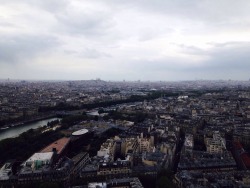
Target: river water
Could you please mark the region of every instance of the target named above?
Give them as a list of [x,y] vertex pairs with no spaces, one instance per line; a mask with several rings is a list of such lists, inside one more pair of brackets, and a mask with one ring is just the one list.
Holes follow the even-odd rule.
[[14,127],[9,128],[5,130],[1,130],[0,133],[0,141],[7,138],[16,137],[22,133],[30,129],[36,129],[41,126],[47,125],[47,123],[58,119],[60,120],[60,118],[50,118],[42,120],[41,120],[30,123],[26,123],[20,126]]

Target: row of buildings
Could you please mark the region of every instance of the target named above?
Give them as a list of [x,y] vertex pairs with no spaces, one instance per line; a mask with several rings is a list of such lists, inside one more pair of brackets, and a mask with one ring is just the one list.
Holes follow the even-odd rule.
[[[187,82],[183,90],[178,90],[177,96],[168,96],[164,95],[156,100],[117,105],[101,109],[106,113],[95,115],[100,116],[95,123],[89,122],[81,122],[74,126],[70,127],[68,131],[75,130],[70,138],[65,137],[44,148],[22,163],[20,169],[15,167],[14,163],[8,162],[0,170],[0,179],[2,183],[23,184],[48,180],[59,182],[66,187],[74,182],[91,187],[96,186],[108,187],[114,184],[114,179],[119,179],[120,185],[128,186],[128,180],[138,182],[138,178],[146,177],[155,181],[163,168],[171,171],[174,175],[172,180],[176,187],[239,187],[250,186],[249,176],[250,122],[250,93],[247,86],[237,86],[233,83],[226,88],[217,88],[211,91],[212,83],[202,86],[208,90],[190,90],[189,87],[194,88],[194,84]],[[95,156],[89,156],[87,148],[83,149],[83,143],[87,133],[94,131],[97,139],[108,129],[113,127],[119,128],[121,133],[106,139],[101,145]],[[75,157],[66,157],[72,145],[78,146],[79,152]],[[141,121],[131,122],[130,119],[140,114],[145,115]],[[122,119],[112,119],[111,110],[122,115]],[[67,87],[81,87],[81,82],[77,83],[69,82]],[[100,81],[95,81],[100,88],[108,83]],[[122,87],[130,88],[129,84],[121,83]],[[137,86],[141,83],[133,83],[132,87]],[[98,91],[88,86],[90,91]],[[108,119],[106,123],[103,119]],[[86,128],[83,130],[77,129]]]

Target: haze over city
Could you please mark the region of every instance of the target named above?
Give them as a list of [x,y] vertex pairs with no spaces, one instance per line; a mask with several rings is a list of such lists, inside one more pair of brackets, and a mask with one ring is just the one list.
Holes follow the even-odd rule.
[[217,1],[177,0],[178,1],[163,0],[151,1],[147,0],[139,1],[130,0],[122,1],[111,0],[107,1],[95,0],[88,1],[84,0],[46,0],[40,1],[20,0],[0,0],[0,79],[7,79],[80,80],[98,78],[106,80],[150,80],[155,81],[159,80],[170,81],[202,79],[213,80],[217,79],[248,80],[250,67],[250,41],[250,1],[221,0]]
[[70,188],[186,188],[197,187],[201,188],[250,187],[250,15],[250,1],[244,0],[110,0],[0,0],[0,187],[31,188]]

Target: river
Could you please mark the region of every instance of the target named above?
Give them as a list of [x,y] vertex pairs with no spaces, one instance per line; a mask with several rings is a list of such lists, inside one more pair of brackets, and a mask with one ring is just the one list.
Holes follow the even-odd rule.
[[47,125],[47,123],[58,119],[60,120],[62,118],[49,118],[47,119],[41,120],[29,123],[26,123],[20,126],[15,127],[11,127],[5,130],[1,130],[0,133],[0,141],[7,138],[16,137],[22,133],[25,132],[30,129],[36,129],[41,126]]

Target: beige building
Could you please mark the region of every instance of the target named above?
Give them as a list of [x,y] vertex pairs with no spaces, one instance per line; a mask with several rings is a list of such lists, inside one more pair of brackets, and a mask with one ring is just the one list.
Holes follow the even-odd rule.
[[212,138],[205,138],[205,143],[207,150],[207,152],[212,153],[223,153],[224,150],[226,150],[225,141],[221,136],[219,132],[220,131],[214,131],[213,136]]

